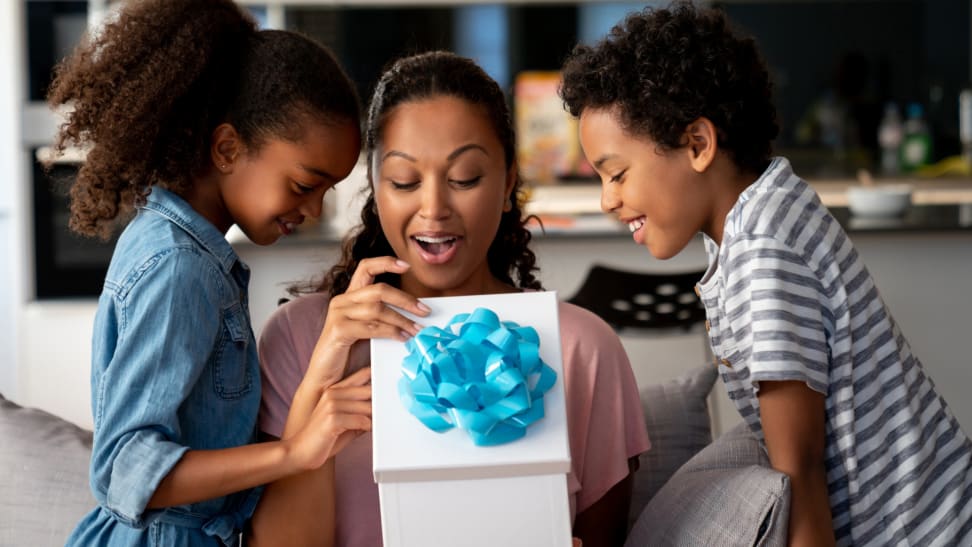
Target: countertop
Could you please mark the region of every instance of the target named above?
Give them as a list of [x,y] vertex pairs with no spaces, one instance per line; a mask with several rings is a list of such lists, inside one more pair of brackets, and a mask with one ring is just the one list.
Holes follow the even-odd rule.
[[[834,216],[848,232],[921,232],[972,231],[972,179],[917,179],[878,179],[877,184],[909,184],[913,188],[912,205],[903,215],[895,217],[854,217],[848,208],[847,189],[858,183],[853,180],[814,180],[810,182]],[[530,189],[530,198],[525,212],[538,216],[543,223],[547,237],[581,237],[602,236],[616,233],[626,235],[629,230],[599,210],[600,185],[580,183],[562,185],[536,186]]]
[[[942,179],[920,180],[899,179],[878,181],[880,183],[911,184],[914,189],[911,206],[903,215],[896,217],[854,217],[847,207],[846,189],[856,182],[849,180],[832,180],[810,181],[820,196],[822,201],[849,233],[958,232],[972,232],[972,179]],[[529,201],[525,207],[526,213],[536,215],[543,223],[543,230],[535,223],[530,226],[536,238],[569,238],[628,237],[629,229],[599,210],[600,185],[588,183],[559,184],[529,188]],[[325,221],[301,227],[295,234],[282,238],[279,243],[288,246],[338,244],[343,238],[347,229]],[[235,226],[227,236],[232,244],[252,244]]]

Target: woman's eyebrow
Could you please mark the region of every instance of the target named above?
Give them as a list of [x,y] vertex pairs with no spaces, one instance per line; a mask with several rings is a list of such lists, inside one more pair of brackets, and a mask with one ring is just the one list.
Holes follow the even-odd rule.
[[448,156],[448,160],[453,160],[465,152],[471,150],[478,150],[487,156],[489,156],[488,152],[483,146],[476,144],[471,143],[461,146],[455,150]]
[[400,157],[412,162],[417,162],[416,158],[413,157],[403,152],[395,150],[391,150],[385,154],[382,158],[382,162],[391,157]]

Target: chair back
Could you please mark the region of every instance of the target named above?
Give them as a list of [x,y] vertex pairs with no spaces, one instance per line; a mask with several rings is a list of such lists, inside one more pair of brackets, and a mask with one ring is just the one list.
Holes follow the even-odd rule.
[[592,311],[617,330],[633,328],[644,329],[664,329],[677,328],[688,330],[694,325],[706,321],[705,311],[695,290],[696,285],[703,275],[705,270],[677,273],[649,273],[625,271],[596,264],[589,271],[581,287],[568,301]]

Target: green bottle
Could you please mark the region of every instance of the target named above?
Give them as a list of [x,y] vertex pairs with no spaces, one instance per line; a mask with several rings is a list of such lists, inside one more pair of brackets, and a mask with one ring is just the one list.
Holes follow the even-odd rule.
[[900,148],[900,164],[902,171],[911,172],[930,163],[932,155],[932,144],[930,132],[928,126],[923,117],[923,109],[920,103],[909,103],[907,111],[907,118],[904,124],[904,133]]

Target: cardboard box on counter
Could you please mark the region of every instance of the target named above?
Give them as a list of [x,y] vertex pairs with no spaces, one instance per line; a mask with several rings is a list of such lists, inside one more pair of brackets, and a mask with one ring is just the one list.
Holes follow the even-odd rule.
[[383,538],[385,547],[451,546],[564,547],[571,545],[571,527],[566,475],[571,469],[565,407],[557,299],[554,292],[523,293],[422,299],[433,310],[431,316],[413,319],[423,325],[444,328],[455,315],[486,307],[496,313],[500,320],[534,328],[539,336],[539,356],[556,374],[556,381],[543,397],[544,417],[531,424],[522,438],[493,446],[477,446],[466,431],[457,427],[440,433],[430,429],[408,411],[399,392],[402,364],[408,353],[405,344],[390,340],[371,340],[373,396],[373,471],[379,487]]

